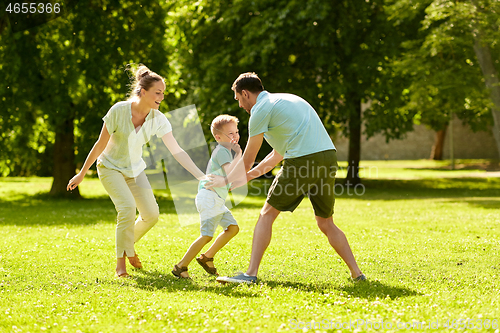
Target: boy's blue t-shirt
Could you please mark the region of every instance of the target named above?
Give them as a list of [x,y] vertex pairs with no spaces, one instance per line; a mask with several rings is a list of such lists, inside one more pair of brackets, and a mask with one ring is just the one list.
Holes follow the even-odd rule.
[[264,91],[259,94],[256,103],[251,110],[251,114],[249,122],[249,135],[250,137],[263,133],[266,140],[270,145],[274,149],[285,158],[295,158],[327,150],[335,149],[333,142],[316,112],[310,104],[300,97],[292,94],[277,93],[277,94]]
[[[224,164],[232,162],[233,158],[231,151],[219,143],[212,153],[210,160],[207,166],[206,175],[210,174],[217,175],[225,177],[227,176],[222,167]],[[230,189],[230,184],[225,185],[227,186],[221,187],[213,188],[220,197],[225,200],[228,194],[228,190]],[[209,180],[203,180],[199,182],[199,190],[204,188],[204,186]]]

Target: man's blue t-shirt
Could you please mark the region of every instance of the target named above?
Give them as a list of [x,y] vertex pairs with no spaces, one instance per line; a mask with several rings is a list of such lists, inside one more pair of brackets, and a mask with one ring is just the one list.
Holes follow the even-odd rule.
[[291,94],[277,93],[275,94],[264,91],[259,94],[256,103],[251,110],[251,114],[249,122],[249,135],[250,137],[263,133],[266,140],[272,148],[285,158],[295,158],[327,150],[336,149],[324,126],[316,112],[308,102],[298,96]]

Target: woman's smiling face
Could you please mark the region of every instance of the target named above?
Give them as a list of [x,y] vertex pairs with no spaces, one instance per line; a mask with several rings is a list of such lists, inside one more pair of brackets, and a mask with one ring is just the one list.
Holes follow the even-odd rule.
[[161,102],[164,98],[164,93],[166,88],[165,84],[161,79],[153,84],[149,90],[142,89],[141,100],[144,100],[148,105],[149,106],[154,109],[159,109],[160,104]]

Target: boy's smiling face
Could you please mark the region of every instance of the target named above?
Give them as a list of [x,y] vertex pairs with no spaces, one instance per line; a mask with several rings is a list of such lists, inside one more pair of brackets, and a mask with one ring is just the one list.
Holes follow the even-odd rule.
[[221,129],[216,131],[216,133],[215,137],[218,143],[231,143],[229,142],[233,141],[236,143],[238,143],[240,137],[237,125],[238,124],[234,122],[230,122],[230,123],[224,125]]

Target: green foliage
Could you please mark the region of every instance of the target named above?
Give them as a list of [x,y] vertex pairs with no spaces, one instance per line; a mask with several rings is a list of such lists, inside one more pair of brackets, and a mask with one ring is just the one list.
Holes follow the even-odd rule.
[[15,32],[7,27],[0,36],[0,73],[7,84],[1,87],[0,127],[2,131],[1,146],[10,148],[1,149],[0,153],[3,161],[10,160],[0,165],[3,174],[39,174],[37,165],[51,169],[52,157],[48,154],[40,156],[40,152],[50,151],[54,143],[54,135],[69,118],[74,123],[76,136],[74,147],[77,161],[81,163],[97,138],[102,125],[102,118],[113,103],[125,99],[128,91],[128,78],[125,72],[128,63],[143,63],[164,76],[168,71],[168,49],[164,39],[167,4],[153,1],[110,1],[79,2],[64,16],[28,30]]
[[[491,105],[473,49],[474,39],[479,33],[494,55],[499,53],[499,2],[487,0],[467,1],[435,0],[383,0],[329,1],[267,0],[171,1],[163,2],[130,0],[124,1],[113,0],[79,2],[65,1],[67,10],[60,16],[26,30],[13,29],[0,22],[0,72],[5,84],[0,86],[0,175],[49,175],[52,169],[55,140],[68,122],[75,125],[75,161],[81,164],[97,137],[102,124],[101,118],[113,103],[126,98],[128,79],[124,72],[129,63],[143,63],[167,78],[167,93],[162,112],[196,103],[207,141],[213,141],[208,126],[215,115],[231,112],[245,124],[248,116],[233,99],[232,82],[241,72],[252,71],[259,73],[268,91],[294,93],[303,97],[315,108],[333,137],[338,130],[349,136],[349,125],[359,120],[358,110],[361,102],[369,106],[363,116],[368,136],[381,132],[389,139],[400,137],[418,122],[439,130],[447,123],[452,112],[477,131],[491,124]],[[246,126],[240,126],[243,147],[247,136]]]
[[47,145],[53,138],[45,131],[49,125],[41,112],[33,110],[35,100],[31,99],[34,87],[30,79],[20,72],[23,68],[27,71],[33,71],[19,54],[24,54],[33,50],[28,50],[29,45],[20,45],[19,39],[25,37],[29,39],[29,35],[13,34],[6,30],[0,36],[0,73],[5,83],[0,86],[0,174],[5,176],[11,173],[22,175],[31,175],[34,170],[43,175],[49,175],[47,170],[41,162],[46,160]]
[[[397,89],[393,87],[398,83],[388,69],[391,59],[400,52],[399,44],[406,38],[405,34],[411,24],[399,20],[397,30],[389,20],[384,1],[266,1],[262,0],[253,2],[237,1],[201,1],[185,5],[178,12],[176,22],[184,44],[179,58],[188,73],[189,84],[198,88],[191,94],[200,108],[204,123],[208,123],[216,114],[227,112],[246,118],[244,111],[238,110],[229,86],[241,72],[256,71],[269,91],[294,93],[308,100],[318,112],[331,134],[339,123],[345,134],[351,117],[355,117],[361,101],[386,101]],[[384,128],[393,124],[385,117],[384,122],[376,124]]]
[[[484,40],[498,53],[498,15],[499,5],[497,1],[479,1],[475,2],[438,0],[431,2],[421,1],[416,3],[421,7],[425,6],[426,15],[421,22],[419,36],[402,44],[405,49],[403,56],[395,60],[390,68],[403,79],[401,98],[399,102],[388,108],[388,112],[394,116],[406,114],[405,121],[409,125],[412,118],[416,124],[423,123],[437,131],[444,128],[454,114],[475,131],[485,130],[492,125],[491,108],[492,104],[484,83],[484,78],[474,52],[474,39],[479,27],[487,32]],[[400,12],[403,5],[410,12],[414,11],[414,1],[397,1],[389,8],[395,13]],[[369,126],[378,114],[372,113],[368,114]],[[369,132],[376,132],[376,128],[369,128]]]

